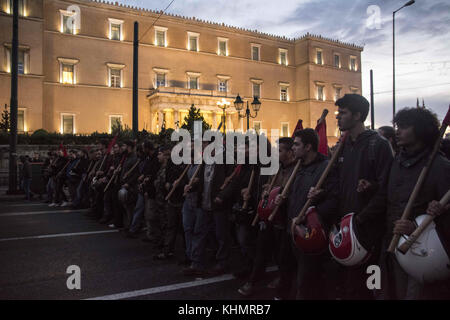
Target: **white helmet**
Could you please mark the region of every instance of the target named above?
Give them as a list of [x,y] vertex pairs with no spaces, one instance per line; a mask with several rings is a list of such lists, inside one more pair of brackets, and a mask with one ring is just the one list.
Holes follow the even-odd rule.
[[342,218],[338,230],[335,225],[330,232],[329,239],[329,250],[334,259],[341,264],[347,266],[355,266],[364,263],[369,258],[370,254],[359,242],[354,232],[353,221],[354,213],[349,213]]
[[[442,280],[450,277],[450,260],[438,236],[435,223],[432,221],[413,244],[409,250],[404,254],[397,249],[395,253],[398,262],[406,273],[421,283],[431,283],[435,281]],[[427,215],[422,215],[415,218],[417,225],[420,225]],[[407,240],[407,236],[405,235],[400,238],[399,245],[400,246]]]
[[121,188],[118,192],[118,198],[120,202],[124,204],[125,202],[126,204],[128,194],[128,190],[125,188]]

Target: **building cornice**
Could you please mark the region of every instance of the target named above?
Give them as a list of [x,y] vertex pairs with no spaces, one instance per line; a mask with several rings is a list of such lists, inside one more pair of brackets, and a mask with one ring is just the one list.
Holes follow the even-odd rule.
[[355,44],[342,42],[336,39],[328,38],[317,35],[313,35],[308,33],[298,38],[289,38],[285,36],[280,36],[257,31],[228,25],[224,23],[220,23],[198,19],[194,17],[189,17],[167,13],[162,14],[162,11],[159,11],[123,4],[116,2],[100,0],[73,0],[69,1],[63,0],[53,0],[55,1],[74,4],[74,3],[87,6],[111,10],[118,10],[130,14],[148,17],[156,18],[161,15],[161,17],[158,21],[178,22],[184,25],[187,24],[216,29],[233,34],[239,33],[241,35],[247,36],[258,39],[265,39],[291,46],[299,41],[307,39],[311,40],[326,41],[334,45],[338,45],[347,48],[362,51],[363,47]]

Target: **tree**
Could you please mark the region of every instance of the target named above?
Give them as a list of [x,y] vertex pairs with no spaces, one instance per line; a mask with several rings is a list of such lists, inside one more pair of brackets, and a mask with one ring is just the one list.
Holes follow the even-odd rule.
[[0,124],[0,131],[3,132],[8,132],[10,128],[10,116],[8,108],[8,107],[5,103],[4,109],[1,115]]
[[187,130],[191,133],[192,136],[194,129],[194,121],[202,121],[202,128],[203,132],[210,129],[211,127],[205,120],[203,116],[201,115],[200,111],[201,110],[194,107],[194,104],[192,104],[189,110],[189,111],[188,115],[184,118],[183,125],[180,127]]

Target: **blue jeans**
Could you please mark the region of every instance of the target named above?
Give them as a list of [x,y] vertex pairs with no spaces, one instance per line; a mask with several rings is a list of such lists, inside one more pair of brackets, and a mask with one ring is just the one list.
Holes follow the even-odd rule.
[[22,187],[25,193],[27,201],[28,200],[30,200],[30,194],[31,178],[23,178],[22,181]]
[[208,234],[208,227],[207,216],[203,216],[203,209],[193,206],[191,201],[185,200],[183,206],[182,212],[183,220],[183,226],[185,235],[186,247],[186,254],[189,260],[191,260],[194,267],[199,268],[203,267],[204,242]]
[[132,221],[130,226],[129,231],[133,233],[138,231],[142,223],[145,207],[144,195],[141,193],[139,193],[133,214]]
[[47,199],[51,204],[54,200],[55,182],[53,177],[50,177],[47,184],[46,188],[47,192]]

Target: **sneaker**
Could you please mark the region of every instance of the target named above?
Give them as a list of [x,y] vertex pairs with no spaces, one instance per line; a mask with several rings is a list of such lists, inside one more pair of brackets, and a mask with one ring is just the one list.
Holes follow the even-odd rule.
[[238,291],[241,295],[246,296],[246,297],[251,295],[253,292],[253,284],[252,284],[249,282],[246,283],[238,289]]
[[51,203],[47,206],[50,207],[55,207],[58,205],[55,203]]
[[267,288],[272,289],[276,289],[279,285],[280,281],[280,277],[277,277],[271,281],[267,286]]
[[113,224],[109,224],[108,227],[111,228],[115,228],[116,227],[115,224],[111,223]]
[[65,201],[59,206],[64,207],[65,207],[69,205],[69,203]]

